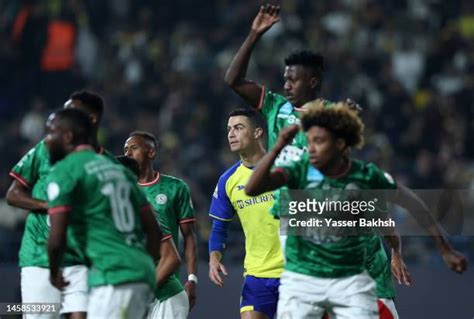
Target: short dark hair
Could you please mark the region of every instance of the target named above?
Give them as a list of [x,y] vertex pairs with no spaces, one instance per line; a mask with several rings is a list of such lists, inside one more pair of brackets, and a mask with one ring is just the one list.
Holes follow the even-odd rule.
[[129,138],[132,137],[138,136],[143,138],[148,141],[152,143],[155,150],[155,151],[157,150],[159,146],[159,142],[155,136],[151,133],[144,131],[134,131],[129,134]]
[[89,116],[84,111],[77,109],[62,109],[55,112],[55,120],[59,121],[59,125],[68,129],[72,131],[73,137],[72,144],[75,145],[84,144],[88,144],[92,141],[94,132],[93,125]]
[[361,148],[364,143],[364,139],[363,135],[364,131],[364,124],[358,115],[358,111],[350,106],[347,102],[340,102],[327,105],[324,100],[318,99],[304,105],[305,111],[301,117],[301,121],[303,129],[306,133],[312,126],[319,126],[325,128],[337,137],[345,140],[347,146],[352,147]]
[[134,159],[130,157],[123,155],[119,155],[114,158],[116,159],[124,166],[131,170],[136,176],[138,178],[140,174],[140,170],[138,162]]
[[70,100],[79,100],[82,104],[86,111],[92,113],[96,115],[99,122],[102,117],[104,109],[104,101],[102,97],[97,93],[90,91],[84,90],[73,92],[70,96]]
[[300,65],[311,70],[316,76],[319,80],[318,88],[321,84],[323,79],[324,69],[324,55],[308,50],[301,50],[299,51],[293,52],[284,59],[285,65],[287,66],[296,65]]
[[266,123],[264,119],[260,114],[259,112],[251,108],[239,108],[235,109],[229,113],[229,118],[235,116],[244,116],[248,118],[252,126],[255,128],[259,127],[266,131]]

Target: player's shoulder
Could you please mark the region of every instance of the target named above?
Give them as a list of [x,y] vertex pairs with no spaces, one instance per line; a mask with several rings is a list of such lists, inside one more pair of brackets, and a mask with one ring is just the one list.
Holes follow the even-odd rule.
[[229,179],[231,177],[236,173],[238,169],[241,165],[241,161],[240,160],[234,164],[224,172],[220,175],[219,180],[219,184],[226,183]]
[[373,182],[379,184],[380,182],[396,185],[394,178],[387,172],[381,168],[376,164],[371,162],[367,162],[359,160],[352,160],[353,171],[362,173],[368,180],[369,182]]
[[48,150],[45,142],[43,138],[41,141],[40,141],[31,148],[25,155],[31,155],[42,156],[46,158],[49,156],[49,152]]
[[160,173],[160,181],[161,183],[165,183],[177,186],[178,187],[188,187],[187,183],[182,179],[178,177],[166,174],[164,174]]

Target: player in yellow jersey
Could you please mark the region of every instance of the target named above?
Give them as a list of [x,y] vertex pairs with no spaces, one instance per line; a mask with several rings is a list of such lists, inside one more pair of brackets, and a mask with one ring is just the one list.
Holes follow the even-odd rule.
[[279,237],[279,221],[275,219],[268,213],[274,202],[274,195],[271,191],[254,197],[245,195],[244,188],[253,171],[253,168],[266,153],[262,143],[265,124],[256,111],[251,109],[238,109],[230,113],[228,124],[228,140],[231,151],[239,153],[240,160],[220,177],[213,196],[209,215],[213,220],[209,243],[210,260],[209,265],[209,277],[218,287],[222,287],[224,282],[220,272],[227,276],[227,272],[222,262],[222,254],[225,247],[228,226],[236,213],[240,219],[245,236],[245,244],[246,254],[244,262],[244,282],[242,290],[240,309],[241,318],[259,319],[274,318],[278,301],[278,294],[279,280],[283,267],[283,257]]

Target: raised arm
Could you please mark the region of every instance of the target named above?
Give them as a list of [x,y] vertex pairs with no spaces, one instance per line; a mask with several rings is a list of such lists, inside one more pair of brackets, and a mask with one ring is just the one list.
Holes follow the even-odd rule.
[[442,256],[445,263],[449,268],[458,273],[461,273],[467,269],[467,262],[464,256],[460,253],[453,249],[443,232],[443,231],[434,218],[426,205],[414,192],[402,185],[398,185],[398,194],[393,201],[402,207],[407,209],[414,217],[428,232],[434,240],[439,251]]
[[282,129],[274,146],[260,161],[251,176],[245,187],[245,193],[250,196],[254,196],[277,189],[286,184],[286,175],[280,170],[271,170],[272,167],[275,160],[286,145],[290,144],[294,137],[299,131],[299,125],[293,125]]
[[257,107],[261,97],[263,88],[259,85],[245,78],[251,54],[255,45],[260,38],[271,26],[279,21],[279,6],[266,5],[261,7],[257,15],[254,20],[249,34],[234,57],[225,75],[225,83],[230,86],[233,90],[248,102],[252,106]]

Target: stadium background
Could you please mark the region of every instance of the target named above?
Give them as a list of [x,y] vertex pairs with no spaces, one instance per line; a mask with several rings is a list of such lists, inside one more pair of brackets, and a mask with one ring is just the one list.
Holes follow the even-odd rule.
[[[152,131],[162,142],[157,165],[162,172],[181,177],[190,185],[197,214],[201,261],[198,305],[191,318],[208,318],[211,304],[219,318],[237,317],[237,313],[243,246],[238,223],[234,223],[225,260],[232,269],[225,295],[210,285],[207,275],[207,238],[209,230],[207,211],[214,186],[219,175],[238,158],[228,152],[226,141],[226,124],[228,111],[245,105],[223,82],[224,71],[246,35],[261,2],[246,0],[176,0],[172,1],[92,0],[2,0],[0,4],[0,150],[0,194],[5,194],[10,182],[8,171],[21,156],[42,137],[45,120],[49,112],[60,107],[72,91],[83,88],[94,89],[106,99],[105,115],[99,138],[113,154],[120,154],[128,133],[136,129]],[[384,1],[354,0],[313,1],[281,0],[281,21],[262,38],[254,51],[248,76],[280,93],[282,86],[283,57],[294,49],[309,48],[322,52],[326,58],[326,70],[322,93],[325,98],[335,100],[350,97],[362,105],[368,145],[356,156],[377,163],[411,188],[473,188],[474,160],[474,2],[467,0],[418,0]],[[468,300],[474,278],[471,270],[461,277],[448,272],[426,238],[403,238],[404,255],[414,276],[415,286],[401,290],[398,302],[402,318],[472,318],[474,307]],[[25,214],[9,207],[0,200],[0,278],[5,282],[0,293],[0,301],[13,301],[19,298],[17,258]],[[473,237],[452,238],[456,246],[472,260],[474,248]]]

